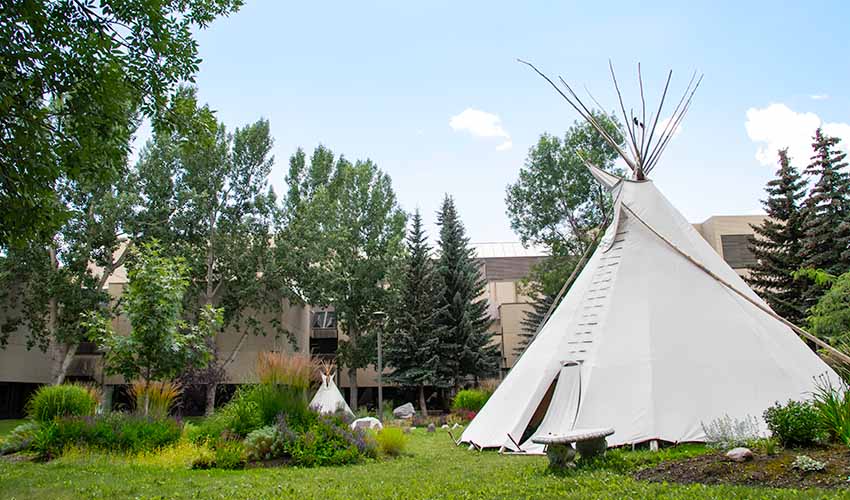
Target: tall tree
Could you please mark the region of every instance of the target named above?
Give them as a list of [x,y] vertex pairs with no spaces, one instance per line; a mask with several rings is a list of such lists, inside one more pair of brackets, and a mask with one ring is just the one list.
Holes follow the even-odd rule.
[[440,228],[438,271],[440,279],[440,287],[438,325],[442,328],[441,355],[441,377],[448,379],[453,387],[457,387],[468,377],[478,378],[498,374],[500,350],[492,341],[492,334],[488,330],[492,322],[488,312],[487,300],[482,298],[486,284],[479,265],[474,258],[474,254],[452,198],[446,194],[438,215],[438,224]]
[[289,190],[286,202],[286,226],[279,238],[282,258],[289,260],[289,269],[295,263],[300,269],[298,287],[312,305],[332,305],[346,337],[340,342],[338,353],[340,364],[348,368],[350,388],[350,406],[356,409],[358,396],[357,369],[365,367],[375,359],[375,339],[370,327],[374,325],[373,313],[387,309],[389,292],[387,286],[388,272],[402,251],[406,217],[399,207],[389,177],[369,160],[352,163],[342,157],[335,159],[332,151],[320,146],[314,153],[308,167],[303,152],[299,151],[292,159],[288,178]]
[[805,181],[797,169],[792,166],[786,148],[778,151],[779,159],[779,168],[774,179],[768,182],[766,187],[767,199],[762,201],[767,217],[762,224],[752,226],[756,236],[750,239],[750,249],[756,258],[756,263],[751,267],[749,276],[745,279],[778,314],[796,324],[801,324],[805,317],[805,307],[804,294],[806,287],[803,281],[794,278],[794,273],[803,266],[802,248],[803,230],[803,215],[800,201],[805,196]]
[[33,240],[48,241],[70,215],[56,195],[62,179],[87,185],[108,184],[116,180],[128,148],[124,109],[129,101],[149,117],[163,119],[161,112],[173,88],[181,81],[192,80],[199,63],[194,31],[207,26],[214,18],[232,13],[242,4],[241,0],[98,0],[11,0],[0,3],[0,121],[0,235],[0,250],[12,244],[24,245]]
[[49,354],[51,360],[50,379],[52,384],[61,384],[80,343],[88,339],[82,323],[84,313],[95,310],[109,316],[110,301],[104,287],[113,272],[124,264],[129,246],[124,236],[128,223],[132,219],[136,196],[125,188],[126,176],[111,184],[89,185],[67,179],[60,183],[57,193],[59,202],[68,215],[61,228],[46,241],[32,241],[24,245],[11,247],[0,260],[0,310],[4,319],[0,331],[0,346],[4,347],[10,334],[20,327],[26,332],[28,348],[38,348]]
[[390,327],[385,343],[384,352],[387,365],[393,369],[387,378],[401,386],[417,388],[421,414],[427,415],[425,386],[447,386],[449,382],[440,376],[440,348],[441,330],[437,323],[437,317],[440,311],[439,300],[439,282],[430,246],[423,228],[421,216],[417,208],[413,215],[411,226],[407,236],[406,252],[399,275],[394,285],[395,299],[391,308]]
[[805,221],[804,226],[805,235],[803,244],[804,266],[808,268],[821,269],[836,276],[850,270],[850,175],[845,170],[847,166],[846,153],[836,149],[840,139],[825,135],[819,127],[815,133],[813,145],[814,155],[805,172],[817,179],[804,204]]
[[[578,262],[580,255],[592,244],[594,236],[610,211],[611,199],[605,189],[596,182],[584,164],[584,159],[602,169],[618,173],[614,167],[618,154],[590,124],[576,122],[566,133],[563,140],[545,133],[531,149],[516,182],[508,185],[506,198],[507,212],[512,228],[520,237],[523,244],[542,246],[549,251],[551,258],[537,266],[532,272],[532,280],[542,283],[544,294],[556,294]],[[596,111],[593,116],[606,128],[609,135],[622,143],[623,137],[615,117]]]
[[[208,106],[198,106],[195,89],[183,87],[177,94],[172,111],[176,124],[173,128],[158,131],[142,153],[138,168],[139,191],[147,203],[139,215],[138,239],[162,238],[171,253],[185,256],[191,278],[186,301],[224,308],[224,324],[239,335],[233,349],[216,356],[201,379],[206,379],[207,402],[206,411],[210,414],[214,408],[216,389],[226,368],[235,360],[249,334],[266,335],[265,327],[256,319],[257,313],[271,313],[272,317],[281,318],[288,300],[298,301],[297,294],[283,284],[274,281],[282,276],[267,267],[273,264],[271,243],[277,216],[276,198],[267,183],[273,161],[268,121],[263,119],[229,134]],[[289,335],[281,320],[272,323],[276,334]]]

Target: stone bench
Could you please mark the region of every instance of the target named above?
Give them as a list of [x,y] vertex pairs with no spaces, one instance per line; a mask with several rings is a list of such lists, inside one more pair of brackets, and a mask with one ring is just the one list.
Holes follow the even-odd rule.
[[545,445],[545,450],[550,462],[550,466],[554,468],[564,468],[572,465],[577,451],[585,459],[590,459],[602,455],[607,448],[606,437],[614,433],[614,428],[600,428],[598,429],[578,429],[562,434],[551,434],[532,438],[532,442]]

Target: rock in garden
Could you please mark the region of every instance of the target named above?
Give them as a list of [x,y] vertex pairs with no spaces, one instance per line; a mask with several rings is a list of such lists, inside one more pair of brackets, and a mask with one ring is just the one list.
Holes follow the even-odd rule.
[[393,412],[394,417],[402,419],[409,419],[414,417],[415,413],[414,405],[409,402],[394,409]]
[[460,428],[462,428],[462,426],[460,424],[456,423],[455,422],[451,428],[453,430]]
[[350,429],[366,429],[381,430],[383,426],[380,421],[376,418],[372,417],[364,417],[354,420],[350,425]]
[[446,424],[445,424],[441,426],[441,429],[449,429],[450,427]]
[[726,457],[731,460],[737,462],[742,462],[754,459],[753,458],[753,453],[750,449],[743,447],[738,447],[730,450],[726,453]]
[[436,427],[434,423],[430,423],[427,428],[427,432],[432,433],[433,433],[436,431]]

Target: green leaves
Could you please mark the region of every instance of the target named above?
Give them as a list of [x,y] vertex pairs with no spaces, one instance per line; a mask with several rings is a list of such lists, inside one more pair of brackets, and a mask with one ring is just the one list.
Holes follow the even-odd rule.
[[173,125],[173,118],[164,110],[177,83],[192,80],[199,64],[193,30],[207,25],[217,16],[226,15],[240,8],[242,0],[195,0],[181,1],[123,0],[79,1],[75,0],[41,1],[11,0],[0,7],[0,90],[0,171],[0,248],[48,240],[69,215],[56,196],[58,182],[67,181],[94,186],[113,181],[125,164],[130,136],[135,127],[135,109],[152,118],[160,127]]
[[369,160],[352,163],[343,157],[336,158],[329,149],[319,146],[314,152],[308,165],[304,152],[299,150],[291,159],[287,181],[289,188],[283,215],[284,226],[276,239],[276,260],[289,274],[308,303],[333,305],[339,320],[349,338],[340,345],[341,362],[350,368],[363,367],[373,360],[375,349],[373,335],[364,335],[372,320],[372,312],[386,308],[389,294],[386,285],[389,270],[396,259],[401,255],[406,217],[398,205],[390,178]]
[[170,380],[189,367],[205,367],[209,355],[206,341],[208,336],[221,326],[221,311],[208,306],[201,310],[199,323],[195,328],[189,328],[183,320],[183,297],[189,285],[184,259],[164,256],[158,242],[152,241],[141,245],[133,254],[129,274],[129,283],[123,297],[124,309],[131,325],[131,332],[128,336],[114,334],[100,319],[91,319],[88,323],[90,332],[95,335],[106,349],[105,368],[108,373],[123,375],[126,381],[141,378],[145,380]]
[[440,255],[437,266],[440,284],[438,325],[443,329],[439,348],[441,377],[457,388],[466,376],[481,377],[494,375],[499,370],[499,347],[491,342],[492,335],[488,330],[492,322],[487,309],[487,300],[482,298],[486,284],[479,266],[474,260],[473,250],[469,246],[469,240],[451,197],[447,195],[438,214],[440,233],[439,245]]
[[[611,199],[605,190],[592,178],[581,157],[599,167],[611,171],[618,154],[591,125],[577,123],[568,130],[563,140],[544,133],[536,145],[532,147],[515,183],[508,185],[506,192],[507,213],[513,230],[519,235],[522,243],[547,247],[554,259],[562,259],[548,269],[538,267],[535,279],[543,283],[545,293],[556,294],[575,264],[575,256],[580,255],[593,240],[593,232],[598,229],[611,209]],[[605,126],[611,136],[618,139],[622,138],[616,118],[594,111],[594,116]]]

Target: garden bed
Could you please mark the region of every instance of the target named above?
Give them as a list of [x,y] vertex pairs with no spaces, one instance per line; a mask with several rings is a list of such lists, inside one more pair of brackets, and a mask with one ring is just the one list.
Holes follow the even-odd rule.
[[[666,462],[641,470],[633,475],[637,479],[658,482],[689,484],[758,486],[801,489],[812,488],[850,488],[850,450],[845,446],[837,445],[819,448],[779,450],[773,456],[755,452],[753,460],[741,463],[732,462],[721,453],[713,453],[685,459]],[[824,471],[803,472],[792,467],[795,457],[805,455],[826,464]]]

